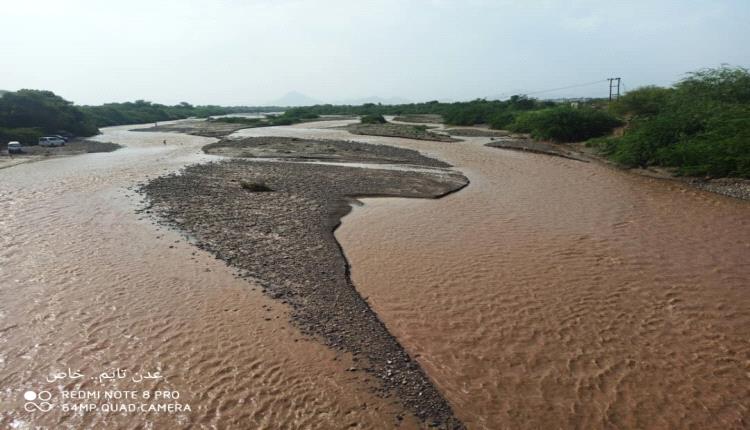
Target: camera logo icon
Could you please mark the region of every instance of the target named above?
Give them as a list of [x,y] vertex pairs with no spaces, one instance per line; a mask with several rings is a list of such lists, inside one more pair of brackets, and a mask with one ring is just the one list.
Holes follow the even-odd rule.
[[55,406],[48,402],[52,396],[50,392],[46,391],[35,392],[29,390],[24,393],[24,399],[27,401],[24,405],[24,409],[28,412],[39,411],[43,412],[47,412]]

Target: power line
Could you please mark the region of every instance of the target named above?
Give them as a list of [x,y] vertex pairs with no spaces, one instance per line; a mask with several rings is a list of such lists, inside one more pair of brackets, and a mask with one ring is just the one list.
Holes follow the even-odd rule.
[[599,80],[591,82],[579,84],[556,88],[524,93],[527,95],[540,94],[544,93],[558,91],[562,90],[582,87],[589,86],[602,83],[608,81],[605,79],[603,80]]
[[[607,79],[602,79],[585,83],[578,84],[555,88],[536,91],[528,92],[524,92],[520,91],[501,93],[498,97],[506,97],[515,94],[528,96],[529,95],[533,95],[546,93],[570,89],[590,86],[594,85],[598,85],[609,81],[613,90],[615,87],[612,83],[613,80],[618,80],[621,78],[609,78]],[[617,95],[619,98],[619,88]],[[624,82],[622,85],[624,86]]]

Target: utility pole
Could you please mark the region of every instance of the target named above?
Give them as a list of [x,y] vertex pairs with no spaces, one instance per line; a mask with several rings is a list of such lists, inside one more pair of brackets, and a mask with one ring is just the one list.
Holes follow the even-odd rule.
[[[615,94],[615,99],[619,99],[620,95],[620,92],[621,78],[619,77],[615,78],[608,78],[609,84],[609,101],[613,101],[613,94]],[[616,88],[616,94],[612,91]],[[614,83],[616,80],[616,86]]]

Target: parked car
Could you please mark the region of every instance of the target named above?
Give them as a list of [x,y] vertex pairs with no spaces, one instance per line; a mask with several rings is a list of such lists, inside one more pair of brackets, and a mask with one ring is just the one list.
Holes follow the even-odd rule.
[[62,139],[58,137],[52,136],[47,136],[45,137],[41,137],[38,142],[38,146],[51,147],[64,146],[66,142]]
[[53,135],[50,137],[56,137],[62,139],[66,144],[69,140],[69,138],[63,135]]
[[8,143],[7,148],[9,154],[18,154],[23,152],[22,147],[20,143],[16,141],[12,141]]

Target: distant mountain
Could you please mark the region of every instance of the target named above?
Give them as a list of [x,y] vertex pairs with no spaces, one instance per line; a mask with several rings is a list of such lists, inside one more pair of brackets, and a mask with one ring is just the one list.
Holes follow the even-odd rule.
[[282,97],[278,99],[272,101],[267,104],[269,106],[280,106],[284,107],[287,106],[291,107],[296,106],[310,106],[318,104],[322,104],[322,101],[313,98],[301,93],[293,91],[286,94]]
[[10,92],[5,90],[0,90],[0,97],[2,97],[5,93]]

